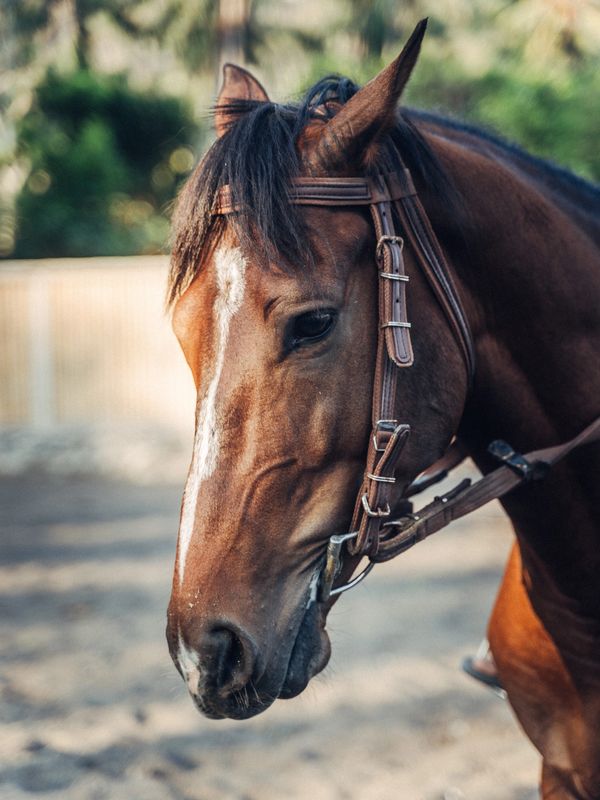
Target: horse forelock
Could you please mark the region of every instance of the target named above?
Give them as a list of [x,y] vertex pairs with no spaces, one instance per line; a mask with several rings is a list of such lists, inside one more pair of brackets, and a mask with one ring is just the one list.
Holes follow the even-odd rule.
[[[226,132],[212,144],[180,194],[173,219],[173,244],[168,299],[171,304],[201,269],[203,263],[222,235],[225,226],[231,226],[243,252],[261,267],[269,269],[274,265],[286,272],[309,271],[314,264],[302,211],[289,200],[289,188],[294,177],[310,172],[305,156],[324,126],[360,88],[346,77],[330,76],[321,80],[308,90],[300,102],[293,104],[278,104],[270,102],[236,101],[232,106],[232,123]],[[415,127],[399,114],[397,128],[380,144],[381,164],[376,161],[368,169],[350,165],[351,173],[397,168],[398,164],[390,163],[389,155],[398,152],[416,177],[433,190],[451,211],[457,205],[449,183],[434,153]],[[229,185],[233,201],[240,211],[226,219],[212,214],[218,189],[225,184]]]

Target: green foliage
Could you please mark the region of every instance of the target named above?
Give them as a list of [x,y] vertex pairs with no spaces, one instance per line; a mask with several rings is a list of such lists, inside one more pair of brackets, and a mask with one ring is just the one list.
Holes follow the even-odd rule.
[[198,133],[185,106],[179,100],[131,91],[121,76],[101,77],[85,69],[66,76],[50,72],[37,90],[33,107],[20,121],[18,131],[18,150],[31,164],[30,175],[17,199],[17,235],[14,255],[19,257],[83,256],[156,252],[163,248],[168,234],[168,221],[164,210],[173,197],[179,180],[193,165],[192,146]]
[[347,75],[363,85],[396,56],[419,18],[431,14],[422,52],[402,103],[419,108],[437,110],[455,118],[487,127],[528,151],[566,167],[589,179],[600,181],[600,115],[597,104],[600,93],[600,8],[589,0],[573,5],[550,4],[544,0],[453,0],[434,7],[424,0],[398,4],[390,0],[343,0],[348,15],[341,25],[354,41],[352,50],[345,44],[335,54],[329,37],[327,55],[314,60],[304,85],[308,86],[324,74],[333,72]]
[[[101,77],[89,69],[114,35],[126,42],[142,41],[159,48],[167,70],[176,62],[205,80],[178,83],[198,103],[198,91],[206,93],[199,105],[210,106],[214,82],[205,76],[236,51],[249,62],[275,65],[285,77],[276,90],[287,96],[296,70],[288,63],[300,47],[312,60],[304,86],[331,72],[345,74],[364,84],[396,55],[417,20],[431,11],[431,3],[419,0],[399,4],[393,0],[345,0],[304,11],[282,15],[273,0],[248,0],[244,3],[221,0],[28,0],[0,4],[0,29],[7,31],[0,66],[16,67],[36,81],[40,64],[79,63],[79,70],[65,77],[50,72],[37,88],[32,109],[23,117],[22,88],[9,91],[10,82],[0,86],[0,105],[11,109],[11,120],[18,120],[18,166],[29,164],[30,174],[16,201],[18,225],[15,249],[11,252],[13,229],[13,195],[0,201],[10,212],[10,224],[0,225],[2,255],[35,256],[109,254],[158,251],[167,238],[166,208],[199,149],[198,134],[182,102],[130,91],[123,76]],[[423,51],[403,102],[422,108],[432,108],[492,129],[531,152],[554,161],[596,181],[600,180],[600,115],[597,110],[600,81],[600,14],[589,0],[570,13],[541,0],[453,0],[439,5],[431,18]],[[70,59],[59,58],[48,45],[59,40]],[[12,149],[13,128],[3,137]],[[156,50],[149,49],[144,58],[154,59]]]

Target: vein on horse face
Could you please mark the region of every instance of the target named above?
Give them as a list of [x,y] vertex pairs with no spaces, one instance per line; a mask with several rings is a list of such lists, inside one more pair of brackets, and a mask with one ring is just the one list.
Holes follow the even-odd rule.
[[204,395],[198,406],[196,430],[192,461],[184,495],[179,537],[179,551],[178,568],[180,585],[183,582],[185,563],[193,531],[198,497],[201,483],[213,474],[216,467],[219,444],[219,433],[216,410],[217,392],[225,357],[231,319],[241,306],[245,288],[245,273],[246,261],[239,248],[220,248],[215,252],[214,265],[217,281],[217,294],[214,305],[214,319],[215,323],[213,373]]

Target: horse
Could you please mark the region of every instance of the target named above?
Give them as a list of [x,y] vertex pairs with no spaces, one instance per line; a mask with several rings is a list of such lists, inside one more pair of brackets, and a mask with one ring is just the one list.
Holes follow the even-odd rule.
[[[366,553],[371,564],[396,553],[449,520],[473,507],[472,489],[461,486],[421,518],[406,507],[415,480],[459,443],[487,480],[503,469],[499,494],[515,529],[515,541],[489,623],[488,636],[501,681],[521,726],[542,756],[541,796],[555,800],[600,799],[600,445],[583,430],[600,416],[600,192],[597,187],[488,133],[441,116],[398,106],[418,57],[426,26],[421,22],[395,61],[362,88],[339,76],[320,80],[298,103],[274,104],[256,78],[240,67],[227,65],[214,113],[217,138],[182,190],[174,214],[169,296],[174,330],[194,378],[198,396],[193,454],[183,497],[167,630],[170,653],[198,709],[209,718],[245,719],[266,710],[276,699],[297,696],[330,659],[326,617]],[[541,481],[534,468],[552,461],[521,455],[534,447],[562,458]],[[504,441],[489,453],[492,439]]]

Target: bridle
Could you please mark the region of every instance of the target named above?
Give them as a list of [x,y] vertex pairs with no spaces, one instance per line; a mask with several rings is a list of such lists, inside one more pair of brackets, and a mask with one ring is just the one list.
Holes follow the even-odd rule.
[[[569,442],[522,455],[500,440],[493,442],[487,450],[503,464],[474,483],[467,479],[417,512],[392,519],[391,497],[396,479],[395,473],[399,458],[410,433],[410,426],[395,419],[398,369],[412,366],[414,359],[411,338],[411,324],[407,317],[406,295],[409,278],[405,270],[403,252],[406,245],[410,247],[442,310],[463,356],[469,387],[475,376],[475,350],[469,324],[441,247],[415,189],[409,170],[404,169],[370,177],[296,178],[290,188],[290,202],[299,205],[322,206],[369,206],[377,240],[375,255],[378,278],[378,337],[372,398],[372,426],[363,481],[356,500],[350,532],[330,536],[323,565],[314,584],[314,599],[324,603],[359,584],[377,563],[387,561],[461,517],[502,496],[523,482],[544,477],[550,467],[579,446],[600,440],[600,416]],[[403,504],[410,507],[405,499],[447,476],[448,470],[464,459],[456,447],[445,455],[438,470],[434,464],[426,477],[413,482],[404,493]],[[333,586],[343,566],[344,548],[353,557],[367,556],[369,562],[363,571],[341,586]],[[226,215],[237,211],[228,186],[222,186],[217,195],[214,215]]]

